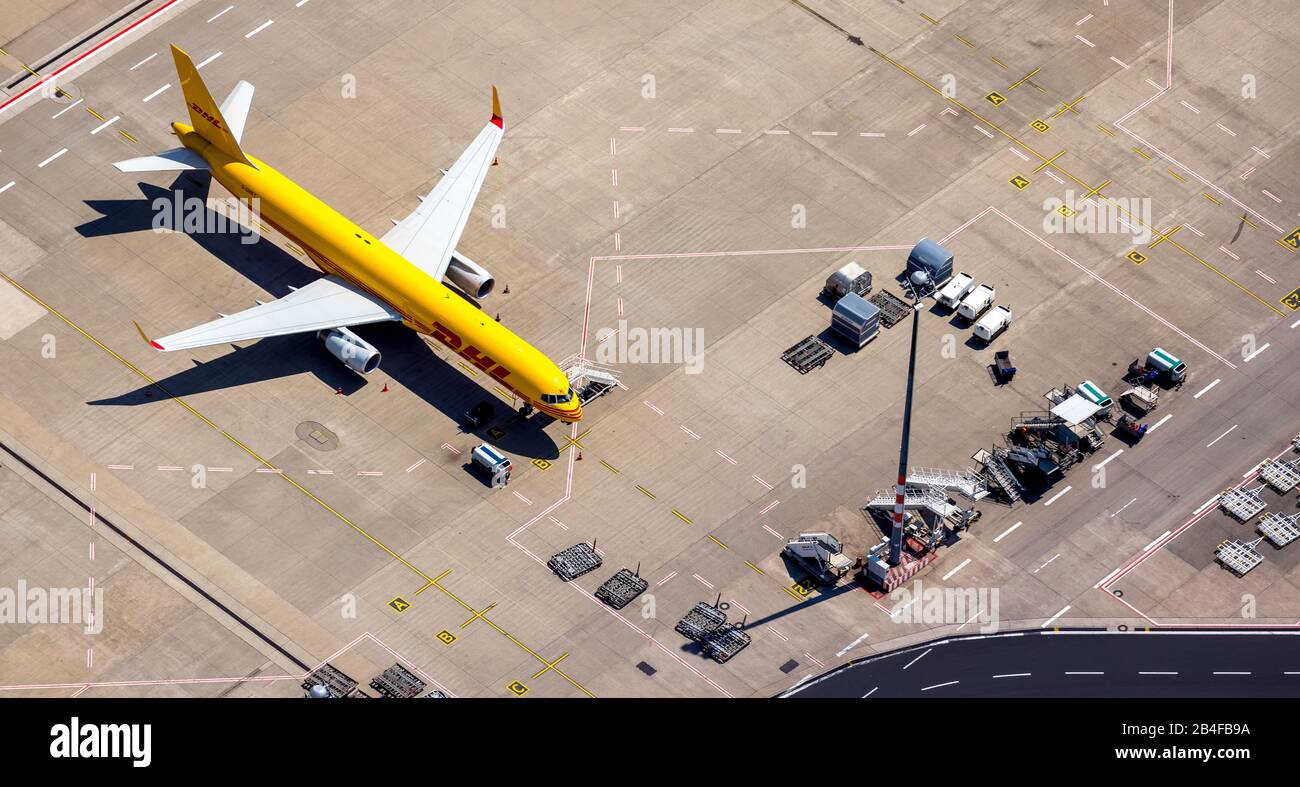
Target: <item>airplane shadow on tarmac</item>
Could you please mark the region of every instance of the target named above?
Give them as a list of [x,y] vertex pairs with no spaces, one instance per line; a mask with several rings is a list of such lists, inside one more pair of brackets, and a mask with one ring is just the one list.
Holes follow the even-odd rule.
[[[554,440],[542,430],[551,420],[539,414],[527,420],[435,353],[417,333],[398,323],[379,323],[353,329],[383,353],[382,367],[368,378],[353,372],[330,355],[312,333],[262,339],[244,347],[232,344],[233,352],[208,362],[195,361],[193,367],[127,393],[87,403],[102,406],[137,406],[212,391],[228,389],[309,372],[329,389],[349,396],[378,381],[393,380],[460,424],[464,413],[479,400],[493,401],[497,415],[475,432],[506,452],[530,458],[556,459],[560,452]],[[193,242],[278,299],[324,275],[264,238],[253,244],[242,244],[239,232],[202,232],[185,233]],[[75,228],[84,237],[90,238],[153,230],[155,214],[153,201],[182,192],[184,199],[207,197],[211,176],[184,172],[168,189],[140,182],[141,200],[86,200],[87,205],[104,215]],[[486,438],[486,429],[499,425],[505,432],[504,438]],[[221,226],[216,213],[208,209],[204,227]],[[213,304],[237,311],[255,304]]]

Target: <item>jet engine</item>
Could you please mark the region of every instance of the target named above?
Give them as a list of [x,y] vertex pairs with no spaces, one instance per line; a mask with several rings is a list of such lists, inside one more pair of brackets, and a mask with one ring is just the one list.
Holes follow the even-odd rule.
[[351,369],[362,374],[369,374],[379,367],[381,359],[381,352],[345,327],[318,331],[318,337],[324,344],[327,350],[335,357]]
[[476,299],[483,299],[494,289],[495,281],[490,272],[473,261],[461,256],[457,253],[453,253],[445,277],[465,293]]

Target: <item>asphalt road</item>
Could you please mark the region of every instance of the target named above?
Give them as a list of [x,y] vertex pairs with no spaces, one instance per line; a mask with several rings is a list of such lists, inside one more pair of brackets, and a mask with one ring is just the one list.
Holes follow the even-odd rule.
[[1215,633],[1211,632],[1044,632],[1034,631],[941,640],[861,660],[792,688],[781,696],[825,698],[858,697],[1164,697],[1300,697],[1300,632]]

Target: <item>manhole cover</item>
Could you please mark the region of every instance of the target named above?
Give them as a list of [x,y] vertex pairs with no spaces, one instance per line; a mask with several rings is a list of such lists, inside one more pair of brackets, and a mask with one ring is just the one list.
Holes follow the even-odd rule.
[[82,98],[82,92],[77,86],[71,83],[57,84],[52,80],[41,85],[42,95],[57,104],[70,105]]
[[295,430],[296,436],[310,447],[323,451],[333,451],[339,447],[339,440],[337,435],[318,422],[307,421],[299,424]]

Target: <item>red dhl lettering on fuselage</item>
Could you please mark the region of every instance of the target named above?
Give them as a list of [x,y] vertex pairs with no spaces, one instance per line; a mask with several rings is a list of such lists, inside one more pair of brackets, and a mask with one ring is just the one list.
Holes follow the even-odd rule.
[[511,372],[488,355],[472,345],[465,345],[458,335],[440,323],[435,321],[431,329],[431,334],[437,339],[493,378],[524,398],[529,398],[518,390],[506,379]]

